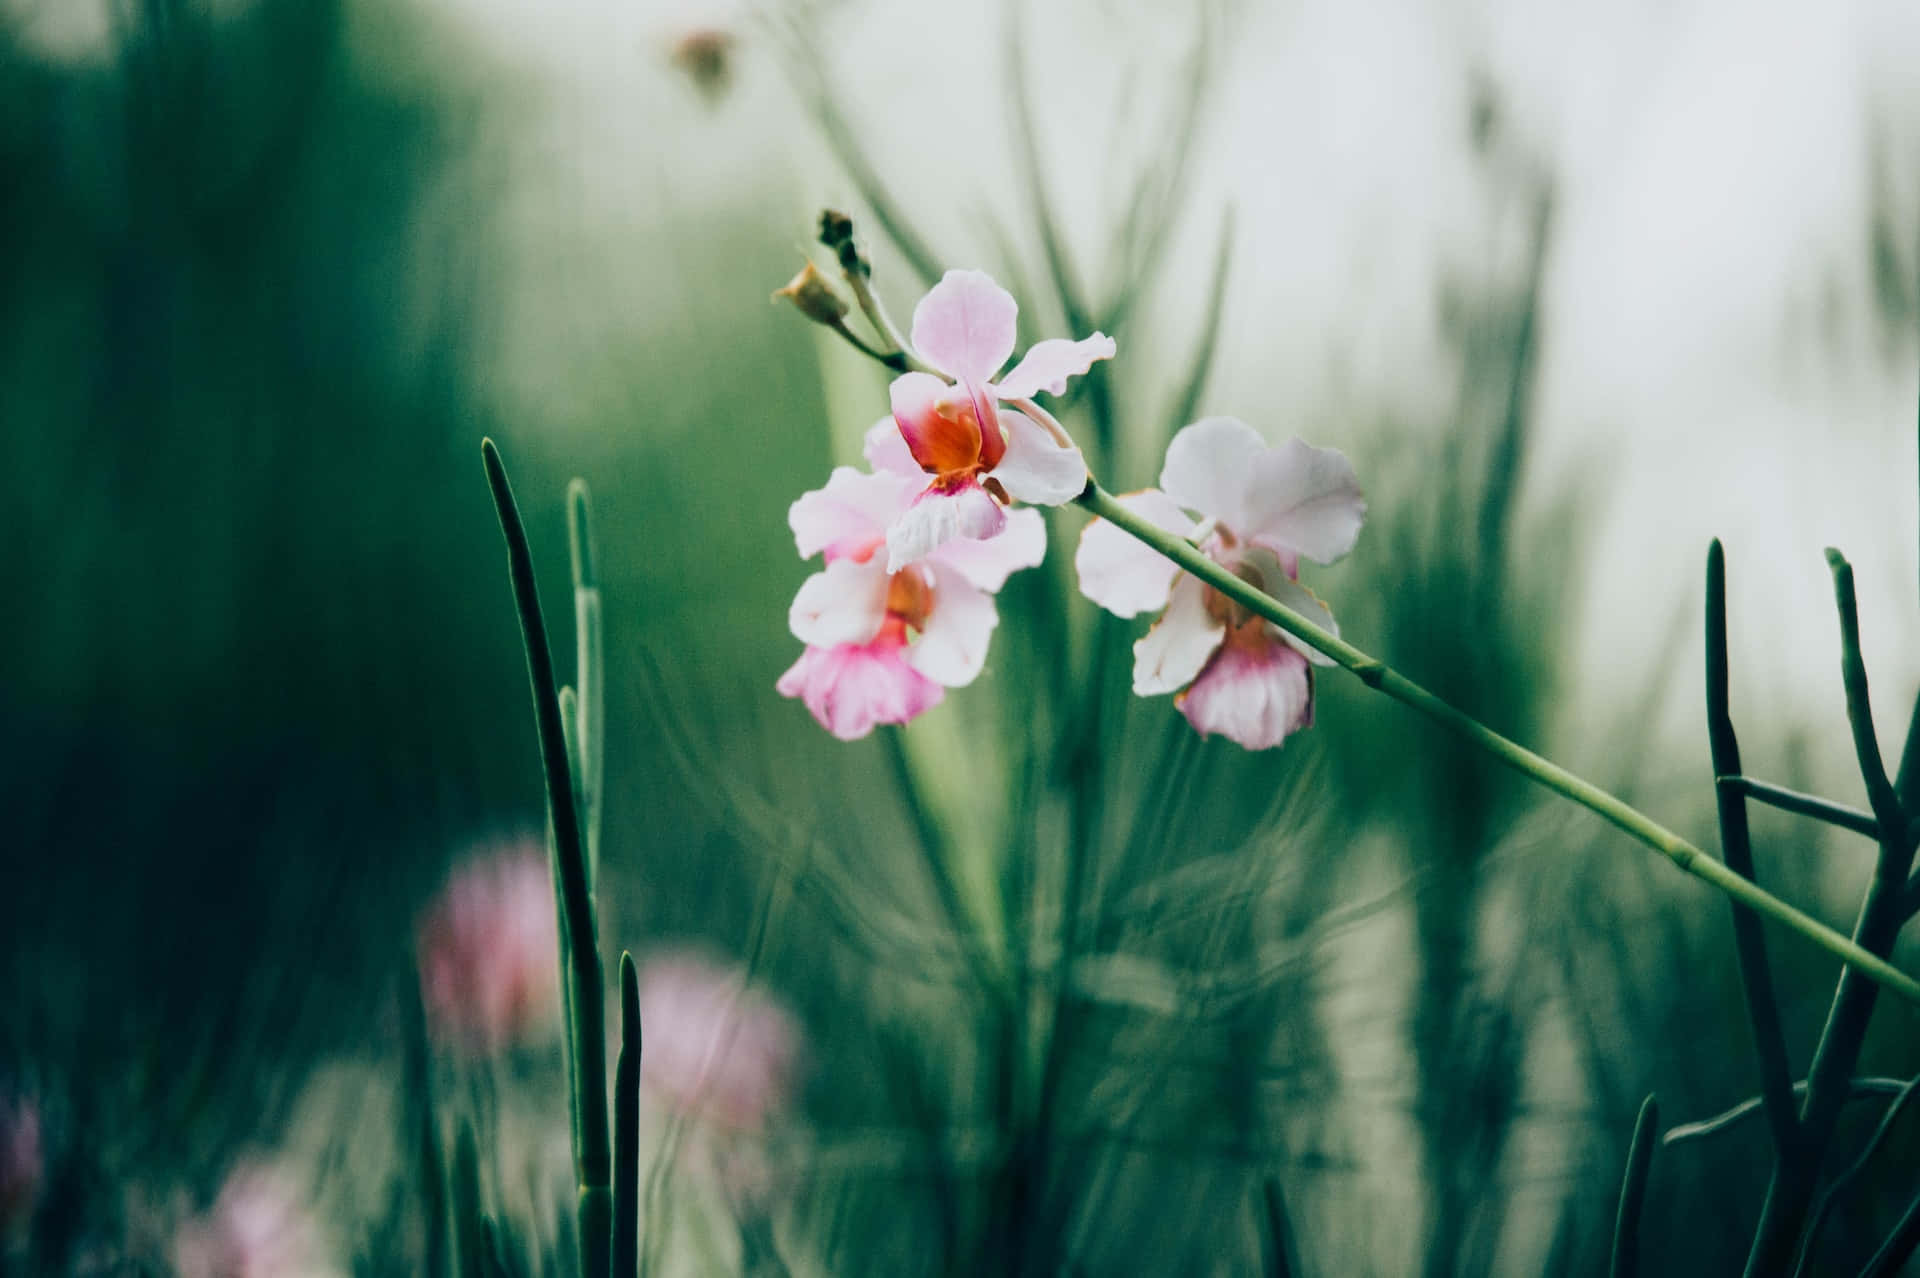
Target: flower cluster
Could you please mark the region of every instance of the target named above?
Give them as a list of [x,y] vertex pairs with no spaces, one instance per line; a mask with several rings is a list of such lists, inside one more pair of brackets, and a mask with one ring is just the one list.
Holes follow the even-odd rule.
[[823,557],[824,568],[804,582],[790,610],[789,627],[807,648],[776,685],[784,696],[800,698],[821,724],[842,740],[864,737],[878,724],[903,724],[939,703],[946,688],[966,686],[979,676],[998,617],[993,598],[1014,570],[1039,565],[1045,550],[1045,527],[1036,511],[1005,509],[1015,500],[1058,506],[1085,488],[1088,472],[1078,449],[1054,436],[1023,408],[1037,390],[1062,391],[1067,378],[1114,353],[1113,342],[1098,334],[1080,342],[1041,342],[999,382],[992,380],[1015,346],[1016,302],[982,273],[953,271],[922,299],[914,314],[912,340],[928,364],[950,375],[908,372],[892,383],[893,414],[867,432],[864,452],[871,469],[836,468],[826,486],[795,501],[788,517],[801,558]]
[[[836,469],[826,486],[795,501],[789,519],[801,557],[823,556],[824,568],[805,582],[790,611],[790,629],[808,647],[777,684],[782,695],[800,698],[823,726],[843,740],[864,737],[878,724],[904,724],[980,674],[997,617],[993,597],[1013,571],[1042,561],[1046,532],[1038,513],[1013,503],[1060,506],[1091,490],[1083,456],[1032,396],[1063,393],[1069,380],[1116,353],[1105,334],[1037,342],[1013,368],[1001,374],[1015,347],[1017,306],[1012,296],[978,271],[950,271],[915,307],[909,358],[917,367],[890,384],[891,414],[867,432],[864,451],[872,470]],[[1085,529],[1075,561],[1082,593],[1122,618],[1159,611],[1157,624],[1135,646],[1134,692],[1144,696],[1176,692],[1176,706],[1202,735],[1218,733],[1248,749],[1270,749],[1312,722],[1312,666],[1329,660],[1109,522],[1097,519]],[[1301,558],[1331,564],[1352,549],[1366,510],[1353,470],[1343,454],[1294,439],[1276,448],[1239,420],[1217,416],[1183,428],[1169,446],[1159,487],[1116,499],[1133,515],[1189,542],[1214,562],[1327,632],[1338,634],[1328,609],[1298,581]],[[799,280],[789,290],[801,305]]]

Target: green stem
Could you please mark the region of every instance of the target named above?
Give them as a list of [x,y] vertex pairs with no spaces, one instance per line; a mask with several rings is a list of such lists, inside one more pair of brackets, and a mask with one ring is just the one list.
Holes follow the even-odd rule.
[[604,785],[605,683],[604,643],[595,544],[592,529],[589,491],[584,480],[576,477],[568,485],[569,544],[576,627],[577,742],[574,755],[575,779],[580,796],[591,894],[597,883],[600,864],[600,827]]
[[611,1210],[610,1169],[602,982],[586,857],[549,647],[529,544],[498,449],[489,438],[482,441],[483,461],[507,548],[511,584],[522,631],[554,836],[556,885],[565,917],[562,960],[570,982],[568,1049],[580,1079],[576,1163],[581,1269],[586,1278],[604,1278],[608,1271],[608,1227]]
[[616,1066],[615,1097],[615,1151],[612,1238],[612,1278],[637,1278],[639,1262],[638,1218],[639,1214],[639,1092],[642,1039],[636,968],[631,954],[623,951],[620,961],[621,1015],[621,1044]]
[[[1731,912],[1737,956],[1759,1065],[1761,1088],[1777,1158],[1786,1159],[1797,1156],[1798,1121],[1793,1098],[1792,1077],[1764,935],[1758,916],[1735,903]],[[1716,537],[1709,546],[1706,577],[1706,718],[1712,764],[1715,775],[1738,775],[1742,770],[1736,733],[1730,714],[1725,562],[1722,544]],[[1714,787],[1724,864],[1749,882],[1757,881],[1745,797],[1732,787]]]
[[1373,688],[1421,713],[1496,760],[1596,814],[1686,871],[1799,935],[1916,1005],[1920,1005],[1920,983],[1882,958],[1745,879],[1617,797],[1488,728],[1363,651],[1320,628],[1214,562],[1193,545],[1134,514],[1091,480],[1076,502],[1157,551],[1222,594],[1315,648]]
[[1816,796],[1795,791],[1742,775],[1722,775],[1715,778],[1717,786],[1731,789],[1755,801],[1798,815],[1805,816],[1878,840],[1879,826],[1871,813]]
[[1641,1106],[1633,1134],[1619,1200],[1610,1272],[1613,1278],[1631,1278],[1639,1269],[1639,1227],[1656,1132],[1659,1124],[1659,1107],[1656,1095],[1649,1094]]

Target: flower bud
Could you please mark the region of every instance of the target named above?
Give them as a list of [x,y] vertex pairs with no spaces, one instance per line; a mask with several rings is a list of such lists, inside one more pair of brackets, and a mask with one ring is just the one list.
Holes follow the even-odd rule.
[[773,293],[773,299],[787,298],[803,315],[815,322],[837,328],[849,311],[849,304],[827,278],[810,261],[787,285]]

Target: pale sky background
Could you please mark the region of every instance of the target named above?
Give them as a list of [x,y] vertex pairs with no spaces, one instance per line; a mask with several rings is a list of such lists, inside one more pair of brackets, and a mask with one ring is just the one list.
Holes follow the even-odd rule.
[[[1916,238],[1920,224],[1920,7],[1894,0],[1822,4],[1702,0],[1595,3],[1243,2],[1200,158],[1170,306],[1148,337],[1184,359],[1220,208],[1238,210],[1237,264],[1222,352],[1203,408],[1327,445],[1381,405],[1451,402],[1433,315],[1439,272],[1485,259],[1491,219],[1465,140],[1470,70],[1484,69],[1503,90],[1512,128],[1555,164],[1561,183],[1546,295],[1536,492],[1572,475],[1601,486],[1576,716],[1638,682],[1678,600],[1697,599],[1705,541],[1717,532],[1730,547],[1737,697],[1751,721],[1788,707],[1845,741],[1825,545],[1839,544],[1857,564],[1869,664],[1889,753],[1920,678],[1914,344],[1884,359],[1865,282],[1869,118],[1878,114]],[[497,66],[507,128],[497,147],[515,293],[499,377],[504,394],[552,403],[580,360],[674,315],[639,305],[703,286],[653,235],[663,223],[758,201],[804,245],[816,207],[851,196],[739,5],[676,0],[417,0],[454,39],[437,52]],[[1000,60],[1002,5],[894,1],[846,4],[831,22],[844,99],[879,167],[940,245],[990,258],[982,210],[1019,222]],[[1138,157],[1116,139],[1116,95],[1144,122],[1155,119],[1155,72],[1174,72],[1186,50],[1189,8],[1125,0],[1064,0],[1025,7],[1054,198],[1080,247],[1096,245]],[[715,107],[703,105],[663,56],[676,33],[707,25],[742,31],[734,91]],[[99,46],[103,1],[0,0],[31,20],[45,46],[82,59]],[[1698,732],[1697,640],[1692,629],[1666,732]],[[1836,319],[1848,340],[1836,350],[1820,326]],[[362,16],[395,6],[356,0]],[[1320,580],[1337,600],[1337,569]]]

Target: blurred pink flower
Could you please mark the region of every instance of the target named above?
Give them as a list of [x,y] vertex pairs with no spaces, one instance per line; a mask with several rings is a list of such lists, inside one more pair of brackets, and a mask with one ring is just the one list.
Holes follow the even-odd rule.
[[176,1228],[172,1248],[173,1264],[181,1278],[282,1278],[331,1272],[323,1254],[318,1228],[304,1207],[302,1196],[283,1174],[268,1166],[248,1162],[231,1170],[210,1209]]
[[966,686],[981,672],[998,615],[992,598],[1013,571],[1039,564],[1045,553],[1045,526],[1037,511],[1019,510],[1003,516],[999,531],[986,539],[945,540],[918,562],[892,572],[879,559],[890,521],[911,505],[923,479],[890,418],[868,431],[866,453],[874,472],[837,467],[824,488],[805,494],[792,505],[789,518],[801,556],[823,555],[825,568],[804,582],[789,612],[790,629],[808,648],[776,684],[781,695],[801,698],[822,726],[845,741],[866,736],[877,723],[905,723],[941,701],[946,687]]
[[40,1109],[32,1097],[0,1091],[0,1243],[25,1230],[35,1211],[44,1181],[45,1165]]
[[473,1052],[490,1052],[541,1036],[557,1024],[559,981],[556,910],[545,852],[529,840],[498,851],[479,854],[454,869],[442,891],[425,912],[416,933],[422,995],[430,1030],[437,1039]]
[[[1177,565],[1104,520],[1095,520],[1085,528],[1075,562],[1082,593],[1122,618],[1164,609],[1152,630],[1135,644],[1134,692],[1142,696],[1184,690],[1175,704],[1201,734],[1218,733],[1248,749],[1270,749],[1313,721],[1311,664],[1331,664],[1327,658],[1178,569]],[[1134,513],[1179,537],[1196,538],[1207,556],[1332,634],[1338,630],[1326,606],[1298,582],[1300,557],[1331,564],[1349,552],[1367,511],[1349,460],[1336,450],[1314,448],[1297,439],[1271,449],[1254,429],[1233,418],[1208,418],[1182,429],[1169,445],[1160,486],[1118,498]]]
[[642,1080],[677,1109],[742,1132],[760,1132],[792,1101],[801,1046],[801,1029],[792,1014],[768,994],[746,985],[744,973],[695,951],[681,950],[652,956],[641,970],[639,997],[643,1033]]
[[1088,469],[1078,449],[1058,440],[1026,414],[998,405],[1031,399],[1036,392],[1063,393],[1067,380],[1115,354],[1114,340],[1099,332],[1079,341],[1052,339],[1039,342],[997,384],[993,379],[1016,346],[1017,302],[982,271],[949,271],[921,300],[914,313],[911,342],[923,360],[946,376],[910,371],[890,384],[893,418],[920,473],[917,495],[891,523],[886,536],[889,571],[899,571],[952,538],[990,538],[1002,528],[1009,499],[1056,506],[1075,499],[1085,487]]

